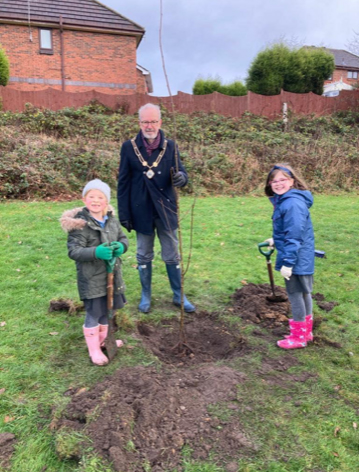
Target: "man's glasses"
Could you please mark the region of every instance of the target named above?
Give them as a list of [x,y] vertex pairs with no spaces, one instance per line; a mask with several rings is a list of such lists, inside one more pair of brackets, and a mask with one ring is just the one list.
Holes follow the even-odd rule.
[[280,183],[280,184],[285,182],[289,180],[290,179],[286,179],[285,178],[281,179],[275,180],[269,182],[270,186],[271,185],[275,184]]
[[146,126],[151,125],[156,125],[156,124],[160,122],[158,121],[154,121],[155,120],[151,121],[140,121],[141,124]]

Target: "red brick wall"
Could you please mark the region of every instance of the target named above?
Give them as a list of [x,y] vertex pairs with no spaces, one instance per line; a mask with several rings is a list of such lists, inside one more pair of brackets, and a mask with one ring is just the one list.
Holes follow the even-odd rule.
[[[342,69],[336,69],[333,73],[332,80],[328,81],[325,81],[325,85],[330,83],[339,81],[342,79],[343,82],[349,84],[349,85],[353,85],[357,83],[359,79],[348,79],[348,70],[357,70],[355,69],[350,69],[346,70]],[[358,72],[358,78],[359,76],[359,70]]]
[[[125,94],[135,93],[140,85],[136,67],[136,37],[63,30],[64,56],[66,91],[73,92],[82,92],[94,89],[104,93]],[[44,83],[10,82],[8,87],[24,90],[38,90],[50,87],[61,90],[61,82],[51,83],[51,81],[61,81],[61,63],[60,30],[52,29],[53,45],[53,55],[39,54],[39,31],[38,27],[32,27],[32,43],[29,38],[29,28],[25,26],[8,25],[0,24],[0,44],[5,49],[10,61],[10,77],[15,77],[23,79],[41,79]],[[81,82],[81,84],[71,84],[71,82]],[[118,85],[112,88],[110,84]]]
[[137,69],[137,87],[136,91],[139,93],[148,93],[147,85],[146,84],[145,77],[141,71]]

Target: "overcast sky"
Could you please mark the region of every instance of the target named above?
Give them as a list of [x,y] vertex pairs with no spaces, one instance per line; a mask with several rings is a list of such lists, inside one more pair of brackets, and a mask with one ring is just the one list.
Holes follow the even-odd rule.
[[[219,76],[224,84],[237,80],[245,80],[250,64],[260,50],[281,39],[303,45],[325,46],[338,49],[346,49],[355,36],[354,32],[359,32],[359,0],[163,0],[163,22],[162,39],[166,68],[172,95],[179,91],[191,93],[195,79]],[[162,66],[159,44],[160,0],[99,0],[104,4],[145,28],[146,32],[137,50],[137,62],[151,72],[155,96],[168,96],[168,91]]]

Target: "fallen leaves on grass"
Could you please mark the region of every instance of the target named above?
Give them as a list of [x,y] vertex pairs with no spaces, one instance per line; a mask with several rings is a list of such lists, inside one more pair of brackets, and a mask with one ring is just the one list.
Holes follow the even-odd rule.
[[4,421],[4,423],[8,423],[14,421],[15,419],[15,417],[7,416],[5,416]]

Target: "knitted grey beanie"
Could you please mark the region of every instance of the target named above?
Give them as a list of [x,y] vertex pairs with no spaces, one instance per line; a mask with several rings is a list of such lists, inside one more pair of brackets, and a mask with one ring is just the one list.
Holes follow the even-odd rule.
[[109,185],[104,182],[103,182],[99,179],[95,179],[93,180],[88,182],[85,186],[82,193],[82,196],[85,197],[86,193],[90,191],[91,190],[98,190],[102,192],[106,197],[109,204],[110,200],[110,196],[111,192]]

